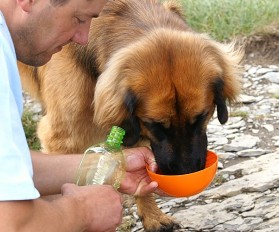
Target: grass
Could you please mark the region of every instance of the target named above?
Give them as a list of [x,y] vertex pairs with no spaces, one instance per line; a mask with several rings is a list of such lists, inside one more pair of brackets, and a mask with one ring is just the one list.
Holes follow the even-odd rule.
[[233,111],[235,112],[230,112],[230,117],[238,117],[247,118],[249,116],[248,112],[244,111]]
[[39,139],[38,140],[36,130],[37,126],[37,122],[38,121],[34,120],[34,115],[30,110],[26,108],[23,113],[22,120],[23,126],[28,144],[30,149],[33,150],[40,150],[41,147]]
[[201,0],[180,0],[183,4],[187,21],[191,27],[198,31],[207,33],[219,41],[228,41],[233,39],[234,37],[251,35],[255,32],[264,30],[264,27],[273,23],[279,22],[279,0]]

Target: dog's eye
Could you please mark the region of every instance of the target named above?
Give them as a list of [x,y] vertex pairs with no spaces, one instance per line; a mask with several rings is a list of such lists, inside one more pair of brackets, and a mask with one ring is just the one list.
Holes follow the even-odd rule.
[[159,141],[161,141],[166,138],[167,130],[168,129],[164,127],[162,123],[156,122],[148,122],[147,121],[143,122],[144,125],[154,137],[155,138]]
[[203,112],[199,114],[195,117],[194,117],[192,121],[191,120],[192,125],[198,125],[203,124],[203,123],[206,119],[209,113],[207,112]]
[[143,118],[140,120],[142,120],[144,124],[150,124],[154,121],[152,119],[148,118]]
[[191,119],[186,121],[186,126],[185,124],[186,129],[189,133],[190,134],[198,134],[203,132],[206,126],[206,121],[209,114],[208,112],[203,112],[199,114]]
[[165,121],[167,122],[162,122],[162,124],[165,128],[169,128],[170,126],[170,121]]
[[170,126],[170,120],[162,120],[158,121],[146,118],[143,118],[142,120],[145,125],[148,125],[149,123],[150,127],[152,123],[163,126],[165,128],[169,128]]

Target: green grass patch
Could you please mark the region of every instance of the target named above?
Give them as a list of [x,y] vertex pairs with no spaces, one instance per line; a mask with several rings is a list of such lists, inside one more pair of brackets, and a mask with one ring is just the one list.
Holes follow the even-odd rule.
[[25,109],[23,113],[22,120],[22,122],[26,137],[29,147],[32,150],[40,150],[41,147],[39,139],[38,139],[36,131],[37,127],[37,122],[38,121],[34,120],[34,114],[30,111],[27,109]]
[[247,118],[249,114],[247,113],[249,112],[243,111],[233,111],[235,112],[230,112],[230,117],[238,117]]
[[279,21],[279,0],[201,0],[180,0],[183,4],[185,11],[187,21],[191,27],[198,31],[207,33],[219,41],[228,41],[238,36],[247,36],[255,32],[263,30],[265,26]]
[[214,179],[211,184],[213,186],[219,186],[228,181],[227,179],[222,176],[224,175],[222,175],[218,173],[217,173],[215,177],[214,178]]

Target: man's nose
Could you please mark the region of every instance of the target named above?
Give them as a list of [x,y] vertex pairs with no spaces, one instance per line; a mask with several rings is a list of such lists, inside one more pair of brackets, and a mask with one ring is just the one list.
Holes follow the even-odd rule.
[[72,41],[81,45],[86,45],[88,43],[89,31],[90,27],[90,23],[85,23],[87,24],[81,25],[74,35],[72,39]]

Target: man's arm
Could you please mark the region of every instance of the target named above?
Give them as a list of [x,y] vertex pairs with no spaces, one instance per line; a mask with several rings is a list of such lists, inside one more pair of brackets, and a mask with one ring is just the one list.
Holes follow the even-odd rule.
[[61,186],[65,183],[74,183],[75,175],[82,157],[82,155],[49,155],[38,152],[31,151],[34,174],[34,178],[33,179],[36,187],[42,196],[48,195],[59,194],[61,191]]
[[83,218],[84,212],[80,210],[80,206],[77,201],[69,198],[63,198],[58,200],[54,203],[50,203],[46,201],[40,199],[36,200],[14,201],[8,201],[0,202],[0,213],[1,217],[0,222],[0,231],[13,231],[22,232],[26,231],[30,232],[35,231],[78,231],[82,228],[86,228],[85,221]]
[[55,231],[64,232],[96,231],[100,232],[115,231],[116,227],[121,223],[122,215],[122,202],[120,194],[115,191],[111,186],[91,186],[81,187],[71,184],[65,184],[62,188],[62,197],[61,197],[54,201],[46,201],[41,199],[20,201],[0,201],[0,231],[11,232],[35,232],[40,231],[51,232]]
[[[56,194],[60,194],[61,186],[65,183],[74,183],[75,176],[82,157],[82,155],[48,155],[37,152],[32,152],[32,158],[34,173],[34,181],[36,187],[43,196]],[[119,191],[123,193],[132,195],[143,196],[154,192],[160,195],[165,196],[158,188],[158,183],[150,180],[145,167],[147,164],[151,169],[155,171],[157,167],[154,156],[150,149],[143,147],[139,147],[137,148],[125,149],[123,152],[126,162],[126,173],[120,187]]]

